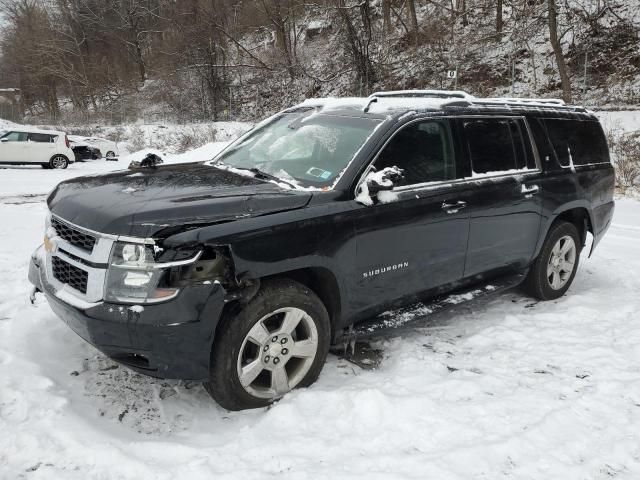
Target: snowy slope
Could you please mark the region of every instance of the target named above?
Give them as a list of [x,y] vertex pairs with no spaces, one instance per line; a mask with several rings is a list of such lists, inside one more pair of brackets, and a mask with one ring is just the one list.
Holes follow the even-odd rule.
[[12,128],[18,125],[14,123],[4,119],[0,118],[0,130],[3,130],[8,128]]

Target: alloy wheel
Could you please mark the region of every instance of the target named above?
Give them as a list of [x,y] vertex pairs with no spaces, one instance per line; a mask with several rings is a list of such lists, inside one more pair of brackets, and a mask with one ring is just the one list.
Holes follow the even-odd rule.
[[51,163],[52,167],[58,169],[63,169],[67,166],[67,161],[65,157],[59,155],[52,157]]
[[576,245],[574,240],[570,235],[565,235],[558,240],[551,251],[547,267],[547,279],[551,288],[558,291],[564,287],[571,277],[575,266],[577,251]]
[[313,364],[318,350],[318,332],[314,320],[304,311],[298,308],[288,307],[276,310],[260,319],[248,332],[241,346],[237,361],[237,374],[241,384],[248,393],[256,397],[272,399],[279,398],[297,386],[304,378]]

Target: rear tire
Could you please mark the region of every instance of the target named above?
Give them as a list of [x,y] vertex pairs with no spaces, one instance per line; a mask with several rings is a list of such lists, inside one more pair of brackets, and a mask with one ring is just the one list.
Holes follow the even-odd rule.
[[531,267],[523,286],[527,293],[541,300],[554,300],[564,295],[572,283],[577,271],[582,243],[577,228],[571,223],[562,221],[553,225],[548,233],[539,255]]
[[49,164],[49,168],[56,169],[65,169],[67,168],[69,164],[69,160],[63,155],[54,155],[50,160]]
[[204,385],[211,396],[225,409],[234,411],[267,406],[280,398],[294,388],[307,387],[316,381],[324,365],[330,344],[330,325],[329,316],[324,305],[314,292],[298,282],[286,279],[266,281],[254,298],[236,316],[226,318],[220,326],[211,354],[210,379]]

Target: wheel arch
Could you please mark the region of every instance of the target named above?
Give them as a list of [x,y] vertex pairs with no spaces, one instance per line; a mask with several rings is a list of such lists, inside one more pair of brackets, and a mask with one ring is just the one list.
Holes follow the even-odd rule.
[[[342,314],[342,296],[337,278],[333,272],[327,268],[321,267],[307,267],[283,272],[263,277],[259,279],[259,286],[271,280],[282,279],[289,279],[297,282],[305,286],[314,292],[321,300],[328,312],[330,321],[332,339],[341,326]],[[225,305],[220,320],[216,326],[214,334],[213,343],[215,343],[215,339],[219,337],[219,330],[231,321],[235,315],[237,315],[243,307],[243,301],[234,301]]]
[[306,267],[299,269],[283,272],[260,279],[263,281],[279,278],[288,278],[302,284],[311,290],[318,296],[325,306],[329,315],[333,335],[340,324],[342,311],[342,297],[339,284],[336,276],[330,269],[323,267]]
[[69,157],[65,154],[61,153],[55,153],[50,157],[49,161],[53,160],[53,158],[60,156],[64,157],[67,161],[70,161]]
[[564,205],[552,213],[549,217],[542,231],[544,233],[540,237],[536,248],[536,252],[534,258],[537,257],[551,228],[560,221],[566,221],[575,225],[581,237],[582,246],[584,247],[588,233],[594,234],[593,221],[593,216],[589,206],[582,202],[572,202],[572,203]]

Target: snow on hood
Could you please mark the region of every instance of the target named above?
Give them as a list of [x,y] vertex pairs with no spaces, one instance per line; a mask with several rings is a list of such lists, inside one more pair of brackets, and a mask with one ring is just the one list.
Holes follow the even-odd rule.
[[200,163],[190,163],[116,172],[107,175],[79,177],[60,183],[49,196],[48,204],[51,211],[62,218],[89,229],[105,233],[143,237],[152,236],[167,226],[200,225],[230,221],[235,219],[304,207],[311,197],[310,193],[282,187],[276,184]]

